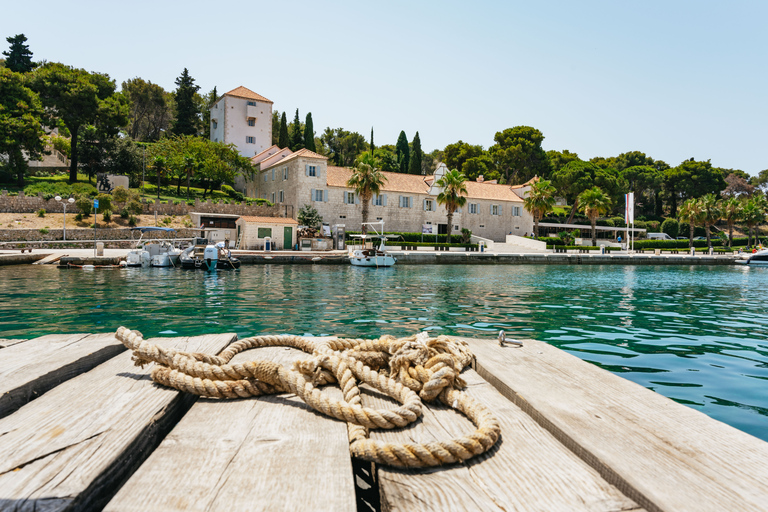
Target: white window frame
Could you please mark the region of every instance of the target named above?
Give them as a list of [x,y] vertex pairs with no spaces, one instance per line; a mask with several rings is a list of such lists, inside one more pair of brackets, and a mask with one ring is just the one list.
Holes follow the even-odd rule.
[[314,202],[328,202],[328,190],[318,189],[311,189],[311,200]]
[[247,106],[257,106],[256,102],[254,101],[247,101]]
[[306,168],[306,175],[310,177],[317,177],[317,167],[313,165],[307,165]]
[[355,198],[355,192],[345,191],[344,194],[344,203],[347,204],[354,204],[356,203]]
[[248,118],[247,121],[247,125],[254,128],[256,119],[254,118]]
[[435,211],[434,206],[434,201],[431,199],[425,199],[424,202],[424,211],[433,212]]
[[387,195],[385,194],[378,194],[373,197],[372,202],[373,206],[387,206]]
[[469,203],[469,214],[478,214],[478,209],[479,211],[478,205],[479,207],[478,203]]
[[255,137],[253,136],[246,136],[246,143],[249,144],[255,144]]
[[491,204],[490,207],[490,214],[496,216],[501,215],[501,209],[500,205],[496,204]]
[[400,207],[403,208],[412,208],[413,204],[411,196],[400,196]]
[[519,206],[513,206],[512,209],[512,215],[515,216],[521,216],[521,207]]

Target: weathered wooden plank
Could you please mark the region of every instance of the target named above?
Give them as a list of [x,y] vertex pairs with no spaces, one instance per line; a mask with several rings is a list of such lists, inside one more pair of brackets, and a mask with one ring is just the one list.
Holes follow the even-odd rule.
[[11,346],[28,340],[24,339],[0,339],[0,348],[6,348]]
[[48,335],[10,346],[2,352],[0,359],[0,417],[6,416],[57,385],[90,369],[125,350],[124,346],[111,334],[88,334]]
[[[354,486],[346,425],[316,413],[294,395],[271,396],[238,400],[200,399],[104,509],[108,512],[121,512],[155,510],[172,511],[190,511],[321,510],[356,511]],[[264,348],[236,355],[234,362],[258,359],[269,359],[287,365],[308,355],[297,350],[282,348]],[[340,390],[326,389],[340,399]]]
[[[27,511],[92,510],[101,508],[186,411],[193,401],[190,396],[154,384],[149,377],[152,364],[143,369],[133,366],[130,353],[124,352],[93,369],[58,386],[0,421],[0,510]],[[151,341],[189,351],[218,352],[236,337],[233,333],[185,338],[155,339]]]
[[[490,408],[498,417],[501,427],[501,438],[490,451],[463,464],[431,469],[398,469],[379,465],[378,472],[382,510],[395,511],[469,510],[502,511],[641,511],[640,507],[607,482],[592,468],[567,449],[526,414],[486,382],[470,368],[461,374],[468,384],[466,391],[469,395]],[[421,421],[398,431],[374,430],[371,438],[393,442],[432,442],[468,434],[474,430],[473,423],[451,408],[429,405]],[[385,402],[375,395],[365,394],[362,401],[367,405],[380,406]]]
[[522,348],[500,347],[494,342],[467,339],[476,357],[478,373],[527,411],[566,445],[596,468],[627,495],[650,510],[744,511],[765,509],[768,499],[768,444],[718,421],[542,342],[527,339]]

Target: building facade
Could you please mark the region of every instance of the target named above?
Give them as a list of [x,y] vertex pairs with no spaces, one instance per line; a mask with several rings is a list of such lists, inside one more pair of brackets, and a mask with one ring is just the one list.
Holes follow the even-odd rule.
[[272,101],[244,87],[240,86],[222,95],[210,110],[211,117],[210,126],[210,138],[214,141],[234,144],[242,156],[251,157],[262,152],[272,145]]
[[[290,205],[295,219],[299,209],[306,204],[313,206],[328,225],[344,224],[347,231],[361,230],[362,212],[359,196],[346,184],[353,172],[351,168],[329,166],[327,158],[305,149],[294,152],[273,146],[251,159],[259,168],[256,179],[245,184],[248,195],[266,199],[278,205]],[[437,197],[441,190],[435,184],[448,169],[441,163],[433,175],[427,176],[382,172],[386,179],[379,195],[372,198],[369,210],[369,222],[384,220],[386,231],[421,232],[423,226],[432,226],[433,233],[447,233],[447,213],[445,207],[437,204]],[[514,186],[500,185],[494,182],[468,181],[467,185],[467,204],[454,213],[452,233],[458,235],[462,228],[468,228],[474,235],[500,242],[505,241],[507,234],[524,235],[533,231],[533,219],[523,206],[523,196],[529,185]]]

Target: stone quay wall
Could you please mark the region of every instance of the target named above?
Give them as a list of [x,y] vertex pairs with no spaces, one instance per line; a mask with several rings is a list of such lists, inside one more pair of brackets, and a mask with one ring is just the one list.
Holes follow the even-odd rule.
[[[191,212],[227,214],[245,216],[284,217],[292,216],[294,212],[284,206],[247,205],[246,203],[229,203],[195,200],[194,205],[189,205],[185,202],[179,200],[177,205],[172,201],[154,201],[143,199],[143,214],[152,216],[156,211],[158,215],[167,215],[184,216]],[[22,191],[16,196],[9,195],[7,191],[3,189],[0,193],[0,213],[32,213],[42,209],[49,213],[63,212],[63,204],[52,199],[45,200],[42,194],[35,196],[26,196]],[[124,204],[114,202],[112,211],[119,212]],[[70,213],[76,213],[77,209],[72,205],[68,205]]]
[[[91,247],[95,241],[103,241],[108,248],[131,248],[141,235],[139,231],[133,231],[129,228],[118,228],[92,229],[87,228],[83,229],[66,229],[67,240],[63,242],[63,229],[50,229],[46,234],[37,229],[10,229],[0,230],[0,249],[19,249],[27,247],[43,248],[75,248],[80,246]],[[159,239],[192,238],[199,235],[199,230],[190,228],[177,229],[175,233],[154,232],[145,234],[144,239]]]

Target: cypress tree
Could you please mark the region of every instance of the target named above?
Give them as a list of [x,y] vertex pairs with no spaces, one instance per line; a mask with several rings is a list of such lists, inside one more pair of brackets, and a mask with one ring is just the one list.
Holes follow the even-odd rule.
[[289,147],[289,141],[287,123],[285,112],[283,112],[281,117],[278,141],[278,146],[282,149]]
[[303,147],[303,137],[301,128],[301,124],[299,118],[299,111],[300,110],[296,109],[294,120],[293,120],[289,129],[289,139],[290,149],[293,151],[297,151]]
[[374,139],[374,131],[372,126],[371,130],[370,147],[370,151],[371,155],[373,155],[375,150]]
[[24,43],[28,40],[24,34],[19,34],[15,36],[6,38],[7,42],[10,43],[10,52],[3,51],[2,54],[7,57],[4,65],[13,72],[24,73],[34,70],[34,64],[31,59],[33,54],[29,50],[29,46]]
[[181,74],[175,81],[177,88],[174,95],[175,99],[175,120],[172,131],[176,135],[197,135],[200,113],[196,104],[194,97],[200,87],[194,84],[194,80],[189,74],[186,67]]
[[417,131],[412,142],[412,149],[410,159],[409,174],[422,174],[422,170],[421,168],[422,164],[423,154],[421,147],[419,133]]
[[410,152],[407,137],[404,131],[401,131],[396,144],[396,154],[398,162],[399,168],[399,172],[404,173],[408,173],[409,168]]
[[316,148],[315,144],[314,135],[313,122],[311,112],[307,114],[305,121],[304,134],[304,147],[311,151],[316,152]]

